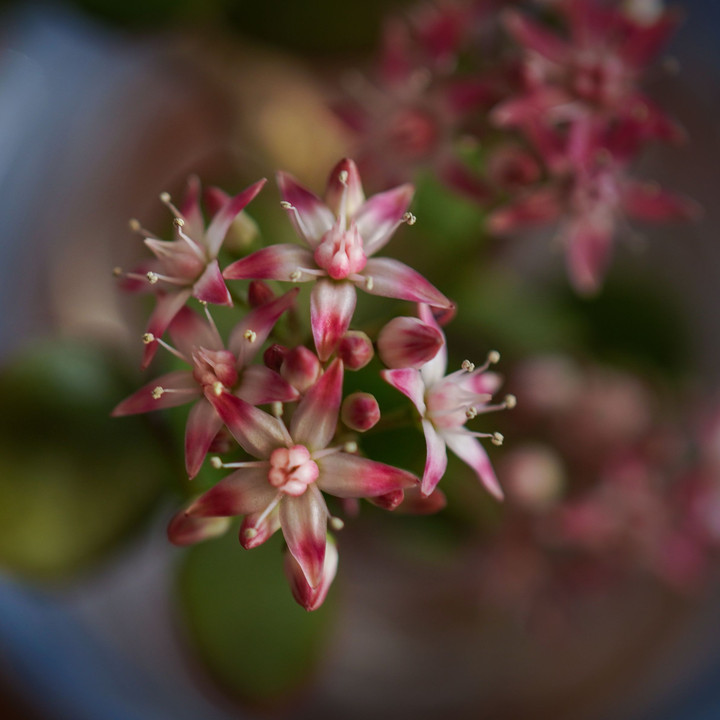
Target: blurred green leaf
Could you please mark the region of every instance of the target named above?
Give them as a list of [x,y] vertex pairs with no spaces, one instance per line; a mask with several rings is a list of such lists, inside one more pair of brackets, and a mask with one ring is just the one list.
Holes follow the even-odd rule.
[[294,602],[282,569],[282,539],[279,532],[261,547],[248,551],[240,547],[235,532],[231,531],[226,536],[189,549],[182,560],[179,573],[179,599],[190,642],[203,661],[210,675],[225,690],[239,699],[254,705],[276,705],[286,700],[309,680],[321,657],[332,626],[336,588],[332,588],[324,605],[310,614]]
[[167,459],[146,418],[110,418],[112,407],[128,393],[106,355],[100,350],[75,343],[45,342],[26,351],[0,372],[0,393],[3,399],[3,411],[0,415],[0,563],[12,570],[29,576],[58,578],[79,570],[127,535],[149,511],[172,474]]

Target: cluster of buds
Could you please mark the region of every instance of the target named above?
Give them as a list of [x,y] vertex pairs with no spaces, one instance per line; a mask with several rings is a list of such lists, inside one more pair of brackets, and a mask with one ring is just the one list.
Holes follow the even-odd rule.
[[629,175],[629,167],[650,141],[679,142],[685,133],[640,90],[644,74],[678,24],[678,15],[657,3],[592,0],[565,0],[542,4],[504,0],[458,0],[420,8],[404,22],[393,20],[387,25],[377,88],[356,80],[337,111],[357,136],[358,154],[381,184],[409,176],[418,168],[431,166],[436,175],[489,210],[487,228],[499,236],[529,227],[556,224],[572,284],[579,293],[597,292],[609,265],[614,237],[626,217],[651,222],[692,219],[700,212],[695,202],[663,190],[655,183],[636,180]]
[[[232,199],[212,188],[207,203],[215,211],[207,230],[203,230],[198,182],[191,179],[185,200],[177,209],[165,194],[161,197],[174,214],[177,239],[163,242],[134,223],[157,260],[130,273],[116,272],[128,289],[153,291],[158,301],[144,337],[146,367],[161,346],[187,366],[154,379],[115,407],[114,416],[142,413],[192,402],[185,433],[185,462],[189,479],[198,474],[209,453],[212,468],[232,471],[177,514],[167,528],[171,542],[185,546],[226,532],[234,516],[243,516],[239,541],[246,550],[259,546],[280,528],[286,544],[285,570],[295,599],[309,611],[321,606],[336,573],[339,552],[330,532],[342,529],[344,522],[327,507],[326,494],[351,504],[364,497],[380,507],[422,513],[435,512],[444,506],[444,495],[436,487],[447,467],[446,446],[472,467],[485,487],[498,499],[503,495],[479,437],[501,445],[500,433],[480,433],[466,428],[466,423],[482,413],[515,405],[514,397],[491,403],[501,379],[487,369],[500,359],[493,351],[479,368],[468,361],[446,377],[447,354],[445,338],[435,316],[447,317],[453,303],[416,271],[395,259],[375,257],[401,225],[416,222],[409,208],[414,188],[406,184],[366,199],[355,162],[344,159],[331,171],[323,200],[286,173],[277,174],[283,206],[302,243],[266,246],[220,269],[217,259],[225,233],[262,186],[263,180]],[[411,399],[415,408],[407,416],[421,425],[428,446],[423,477],[364,456],[360,447],[361,433],[382,427],[381,409],[374,395],[364,392],[343,393],[344,372],[366,368],[377,352],[385,380]],[[374,338],[352,327],[358,291],[406,301],[417,307],[417,316],[395,317]],[[281,344],[275,335],[277,322],[286,312],[297,312],[298,286],[277,296],[265,281],[312,284],[309,306],[310,343]],[[247,280],[247,311],[224,341],[207,304],[232,304],[225,281]],[[187,304],[192,296],[199,301],[201,313]],[[238,459],[221,459],[228,452],[243,455]]]

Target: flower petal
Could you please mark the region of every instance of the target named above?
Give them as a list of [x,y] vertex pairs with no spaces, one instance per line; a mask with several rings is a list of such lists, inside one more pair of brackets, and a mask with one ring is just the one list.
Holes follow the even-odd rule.
[[553,32],[548,31],[519,12],[507,11],[504,18],[507,29],[514,38],[524,49],[532,51],[555,63],[562,64],[566,63],[569,58],[571,49],[569,44]]
[[608,267],[612,251],[612,228],[606,227],[595,227],[591,223],[581,220],[572,224],[566,236],[567,248],[566,259],[570,280],[577,293],[584,295],[592,295],[598,291]]
[[226,477],[202,495],[188,508],[187,513],[194,517],[228,517],[263,511],[272,502],[277,495],[277,490],[268,483],[268,468],[260,467],[258,468],[243,468]]
[[423,419],[422,424],[427,446],[427,453],[426,462],[421,485],[421,494],[427,498],[434,491],[438,483],[443,476],[447,467],[446,441],[438,433],[432,424],[429,420]]
[[233,436],[245,451],[254,457],[265,459],[269,457],[273,450],[279,447],[290,446],[291,440],[281,421],[224,390],[218,395],[209,387],[205,393],[207,398],[215,409]]
[[433,326],[442,333],[443,343],[435,357],[427,363],[421,367],[420,371],[424,383],[427,388],[431,387],[441,380],[445,375],[447,367],[447,344],[445,341],[445,336],[429,305],[423,303],[418,306],[419,315],[421,320],[429,325]]
[[312,451],[323,449],[327,446],[335,433],[342,396],[343,372],[343,362],[336,358],[319,379],[307,392],[295,411],[290,424],[290,432],[294,443],[305,445]]
[[193,286],[193,294],[198,300],[214,304],[232,306],[232,299],[225,283],[217,259],[209,263],[200,277]]
[[[325,195],[325,201],[330,210],[339,218],[344,211],[345,218],[353,216],[365,201],[365,197],[358,169],[353,160],[345,158],[336,164],[329,175]],[[348,175],[342,183],[339,175],[344,172]],[[346,202],[343,208],[343,196]]]
[[255,197],[266,183],[266,179],[262,179],[247,188],[229,200],[215,215],[209,225],[205,235],[205,242],[210,259],[216,257],[229,228],[237,216]]
[[194,348],[201,347],[211,350],[224,350],[223,342],[216,328],[210,325],[206,318],[193,311],[187,307],[183,307],[173,320],[168,329],[170,336],[175,347],[187,358],[191,358]]
[[290,402],[299,399],[299,392],[276,372],[264,366],[254,365],[246,368],[242,373],[240,384],[233,393],[252,405],[260,405],[272,402]]
[[357,300],[355,287],[351,283],[342,281],[338,282],[328,279],[321,279],[316,284],[311,293],[311,325],[316,348],[320,358],[323,362],[331,355],[348,329],[353,316]]
[[230,336],[228,347],[237,358],[237,365],[238,369],[248,364],[261,348],[281,315],[292,306],[300,290],[299,288],[294,288],[282,296],[250,311],[235,327]]
[[414,192],[414,186],[406,184],[376,195],[368,199],[358,210],[353,219],[362,238],[364,250],[367,256],[374,254],[386,244],[401,221],[411,202]]
[[187,181],[186,191],[181,204],[178,208],[185,222],[184,231],[190,238],[195,239],[202,238],[204,233],[204,224],[199,202],[200,188],[200,179],[195,175],[191,175]]
[[290,204],[292,208],[287,210],[291,221],[298,235],[302,238],[314,249],[319,243],[322,237],[335,224],[335,218],[332,212],[322,200],[309,190],[297,182],[289,173],[279,172],[276,177],[283,201]]
[[[146,332],[157,338],[162,337],[175,316],[185,304],[191,295],[191,290],[187,289],[176,293],[170,293],[158,296],[156,305],[149,319]],[[152,360],[157,350],[158,344],[155,340],[145,345],[141,367],[141,369],[146,369]]]
[[449,308],[454,304],[416,271],[399,261],[389,258],[370,258],[362,272],[363,281],[358,281],[357,285],[367,292],[375,295],[428,304],[437,307]]
[[622,204],[626,212],[633,217],[644,221],[657,222],[663,222],[675,220],[686,220],[697,219],[701,213],[700,206],[691,199],[664,190],[651,183],[633,182],[628,182],[623,189]]
[[407,368],[403,369],[383,370],[379,373],[383,379],[411,400],[421,415],[424,416],[426,411],[426,406],[424,398],[425,390],[425,385],[419,370],[412,368]]
[[483,446],[476,438],[462,432],[456,433],[446,432],[443,436],[447,445],[459,458],[473,469],[484,486],[497,500],[502,500],[504,495],[496,477],[493,467]]
[[341,498],[356,498],[380,496],[417,485],[420,481],[413,474],[401,469],[365,458],[343,452],[339,452],[316,459],[320,474],[316,483],[323,491]]
[[309,585],[301,568],[291,553],[287,552],[284,555],[284,571],[290,585],[291,591],[296,602],[308,611],[313,611],[320,607],[325,599],[336,574],[338,562],[338,551],[332,537],[328,536],[321,580],[316,589]]
[[326,537],[328,512],[323,498],[317,487],[310,485],[306,492],[299,496],[285,496],[280,505],[280,518],[283,534],[289,550],[302,569],[308,583],[314,589],[321,583],[326,549]]
[[230,517],[195,517],[188,515],[186,511],[181,511],[172,518],[167,529],[168,538],[172,544],[182,547],[220,536],[226,532],[231,523]]
[[[111,413],[112,417],[117,417],[147,412],[160,409],[178,406],[194,400],[196,396],[200,394],[200,388],[189,371],[175,371],[170,373],[163,375],[148,383],[117,405]],[[153,391],[159,387],[168,390],[178,390],[182,392],[164,392],[156,399],[153,395]]]
[[317,276],[313,274],[302,273],[303,268],[313,269],[317,268],[311,251],[293,244],[277,244],[257,251],[229,265],[224,272],[224,278],[229,279],[270,279],[282,281],[303,282],[315,280]]
[[185,439],[185,458],[186,470],[190,480],[196,476],[215,437],[223,425],[223,421],[212,406],[205,398],[201,398],[193,407],[189,414],[186,426]]
[[421,494],[420,488],[413,487],[405,491],[404,499],[397,507],[396,512],[401,513],[414,514],[418,515],[433,514],[440,511],[446,506],[447,502],[445,494],[438,487],[427,497]]

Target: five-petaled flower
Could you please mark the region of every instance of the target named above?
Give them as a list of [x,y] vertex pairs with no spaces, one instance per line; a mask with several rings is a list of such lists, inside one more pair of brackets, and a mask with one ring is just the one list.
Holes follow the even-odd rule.
[[377,194],[366,200],[356,165],[352,160],[344,159],[330,173],[324,202],[286,173],[277,174],[283,207],[287,210],[297,232],[307,247],[290,244],[274,245],[260,250],[230,265],[222,275],[227,279],[269,279],[297,282],[317,281],[311,295],[311,322],[314,341],[321,360],[328,360],[347,331],[356,306],[356,287],[376,295],[424,303],[445,308],[453,304],[417,271],[394,259],[371,257],[387,243],[398,226],[404,222],[412,224],[415,219],[408,209],[414,188],[408,184]]
[[[427,458],[420,491],[425,497],[431,494],[444,474],[447,466],[447,447],[473,469],[487,490],[497,498],[502,500],[503,494],[487,454],[477,437],[489,437],[494,444],[501,444],[503,437],[498,433],[479,433],[468,430],[464,423],[478,414],[514,406],[515,398],[509,394],[502,403],[494,405],[488,404],[501,381],[497,374],[486,371],[488,366],[500,358],[496,352],[490,353],[486,364],[478,369],[466,360],[461,369],[446,376],[447,356],[446,345],[444,344],[436,356],[419,369],[412,368],[388,369],[381,372],[382,377],[411,400],[419,412],[427,445]],[[429,307],[420,305],[421,319],[441,332]]]
[[409,472],[353,454],[354,447],[343,444],[332,445],[342,396],[343,363],[336,358],[298,404],[288,425],[230,393],[206,388],[205,395],[240,445],[254,460],[223,465],[238,468],[197,499],[185,512],[189,518],[245,516],[241,531],[241,541],[245,547],[255,547],[281,528],[290,552],[302,571],[310,588],[317,588],[323,580],[327,526],[330,515],[322,492],[342,498],[376,497],[416,486],[419,480]]

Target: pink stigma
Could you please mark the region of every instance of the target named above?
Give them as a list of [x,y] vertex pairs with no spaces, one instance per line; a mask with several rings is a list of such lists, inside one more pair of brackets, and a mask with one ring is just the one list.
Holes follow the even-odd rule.
[[337,280],[344,279],[353,273],[357,273],[364,269],[367,260],[363,247],[363,242],[355,224],[351,223],[350,228],[343,230],[339,223],[332,227],[323,237],[314,254],[314,258],[318,266],[326,270],[331,278]]
[[268,479],[271,485],[287,495],[296,496],[302,495],[306,490],[319,476],[319,470],[317,464],[311,459],[310,454],[306,447],[301,445],[297,445],[290,448],[278,448],[271,453],[270,460],[270,469],[268,475]]

